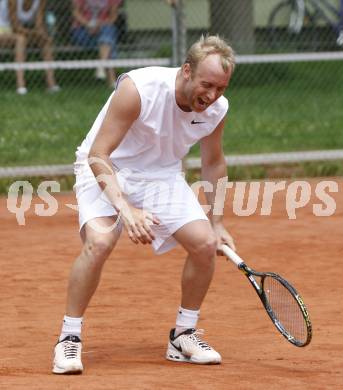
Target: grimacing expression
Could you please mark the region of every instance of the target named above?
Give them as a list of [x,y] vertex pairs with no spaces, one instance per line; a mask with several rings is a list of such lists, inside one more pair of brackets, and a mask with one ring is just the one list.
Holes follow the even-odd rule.
[[205,110],[221,96],[222,96],[229,83],[231,72],[229,69],[226,73],[223,69],[219,55],[208,55],[204,60],[199,63],[193,72],[188,63],[189,70],[189,77],[186,84],[185,93],[187,97],[189,107],[192,111],[201,112]]

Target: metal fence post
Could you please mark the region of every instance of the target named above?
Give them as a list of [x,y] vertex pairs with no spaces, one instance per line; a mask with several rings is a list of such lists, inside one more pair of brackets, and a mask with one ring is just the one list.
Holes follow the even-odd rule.
[[172,62],[173,66],[180,66],[184,60],[186,55],[186,39],[187,33],[185,24],[184,7],[183,0],[174,0],[171,2],[172,10]]
[[178,20],[179,41],[179,59],[178,57],[179,62],[178,65],[181,65],[185,59],[186,55],[187,47],[187,32],[185,20],[184,4],[184,0],[179,0],[177,6],[178,13],[178,17],[177,22]]
[[176,67],[178,63],[178,49],[177,51],[178,44],[178,40],[177,17],[176,4],[173,2],[170,4],[172,8],[172,67]]

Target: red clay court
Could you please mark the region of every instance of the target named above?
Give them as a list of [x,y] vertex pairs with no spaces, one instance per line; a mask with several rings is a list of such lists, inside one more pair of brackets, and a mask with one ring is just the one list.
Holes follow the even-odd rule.
[[59,333],[64,309],[67,279],[72,261],[78,255],[80,244],[76,212],[66,207],[67,203],[76,203],[73,194],[54,195],[59,203],[58,213],[51,217],[37,217],[32,206],[26,217],[26,226],[18,226],[15,216],[6,209],[6,197],[0,198],[1,233],[0,238],[1,279],[0,292],[0,332],[1,338],[0,389],[109,389],[284,389],[343,389],[342,264],[343,178],[328,178],[339,183],[339,192],[330,194],[336,201],[336,211],[331,217],[317,217],[313,215],[312,204],[321,202],[313,195],[317,180],[310,180],[313,197],[307,206],[297,211],[297,220],[289,220],[285,208],[285,191],[275,195],[271,216],[260,216],[258,212],[248,217],[237,217],[232,210],[232,197],[227,198],[226,224],[235,238],[239,253],[254,269],[277,272],[293,283],[305,300],[313,323],[313,341],[307,348],[296,348],[285,341],[274,328],[245,277],[222,257],[218,258],[215,277],[203,307],[199,327],[206,330],[205,338],[222,354],[223,364],[219,366],[200,366],[169,362],[164,359],[169,329],[173,326],[179,301],[180,288],[179,283],[184,254],[181,247],[161,256],[154,256],[149,246],[134,246],[124,233],[119,244],[106,264],[101,284],[85,316],[83,361],[86,368],[82,376],[57,376],[50,373],[53,347]]

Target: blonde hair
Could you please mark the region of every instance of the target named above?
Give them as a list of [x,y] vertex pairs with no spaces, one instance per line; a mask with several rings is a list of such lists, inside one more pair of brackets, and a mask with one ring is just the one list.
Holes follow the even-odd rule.
[[220,38],[218,35],[206,36],[202,35],[199,40],[192,45],[188,51],[185,63],[189,63],[192,70],[194,71],[199,63],[203,60],[209,55],[214,54],[219,54],[221,58],[221,63],[224,71],[226,72],[230,69],[233,73],[235,66],[235,54],[233,50],[224,39]]

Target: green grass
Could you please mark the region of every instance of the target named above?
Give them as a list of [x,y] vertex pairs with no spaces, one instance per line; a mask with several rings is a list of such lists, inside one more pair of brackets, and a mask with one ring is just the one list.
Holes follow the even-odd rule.
[[72,88],[66,87],[58,94],[50,94],[42,92],[42,88],[30,91],[28,95],[17,97],[11,90],[2,94],[2,101],[0,111],[0,166],[7,166],[68,163],[73,161],[75,150],[85,136],[93,122],[99,109],[104,103],[109,95],[109,90],[101,85],[94,85],[88,89],[76,86]]
[[[227,93],[230,103],[230,109],[225,130],[224,143],[224,149],[227,154],[237,154],[332,149],[343,148],[343,61],[326,63],[275,64],[261,65],[247,65],[238,67]],[[193,148],[192,155],[198,155],[198,148]]]
[[[224,146],[226,154],[332,149],[343,148],[343,61],[286,64],[242,65],[237,68],[227,93],[231,107],[225,131]],[[96,116],[111,92],[104,85],[93,80],[93,71],[60,71],[57,76],[63,89],[59,94],[51,95],[44,92],[43,75],[32,72],[29,80],[30,94],[18,97],[14,92],[14,75],[10,72],[4,72],[0,77],[0,84],[8,86],[1,91],[0,120],[0,166],[71,163],[74,159],[75,150],[89,130]],[[191,150],[191,155],[199,155],[198,147]]]
[[[0,195],[8,194],[10,186],[17,181],[28,181],[33,187],[35,194],[39,185],[44,181],[54,181],[59,183],[60,187],[60,191],[71,191],[75,182],[75,176],[65,176],[45,177],[39,176],[37,177],[26,177],[4,178],[0,178]],[[20,189],[20,195],[22,192]]]
[[251,80],[249,85],[247,74],[240,76],[238,67],[237,80],[233,79],[231,94],[231,113],[228,122],[225,140],[225,151],[231,150],[235,153],[249,153],[343,148],[343,62],[332,62],[327,64],[320,63],[284,64],[264,66],[265,76],[263,84],[259,85],[259,75],[255,80],[253,74],[259,74],[258,70],[264,67],[253,65],[247,66],[241,73],[247,73],[250,67]]

